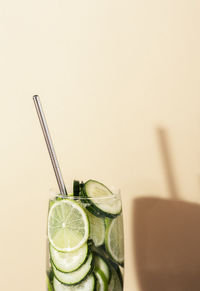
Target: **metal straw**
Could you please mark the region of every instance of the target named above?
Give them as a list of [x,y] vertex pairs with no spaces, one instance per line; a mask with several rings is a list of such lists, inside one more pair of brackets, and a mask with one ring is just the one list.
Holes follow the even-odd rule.
[[59,165],[56,155],[53,145],[49,130],[47,124],[46,120],[42,107],[39,96],[34,94],[33,99],[36,109],[37,113],[40,123],[43,133],[46,143],[51,160],[56,177],[59,188],[62,195],[67,195],[67,193],[64,182]]

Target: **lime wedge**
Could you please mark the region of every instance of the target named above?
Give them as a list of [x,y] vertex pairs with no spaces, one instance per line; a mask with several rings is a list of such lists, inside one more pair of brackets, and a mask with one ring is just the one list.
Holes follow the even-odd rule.
[[104,220],[103,218],[99,218],[92,214],[88,211],[87,210],[87,215],[89,219],[90,227],[90,237],[93,241],[96,247],[100,246],[104,243],[105,237],[105,225]]
[[69,199],[64,199],[53,204],[49,212],[48,221],[48,237],[51,244],[56,250],[63,252],[73,251],[79,248],[87,241],[89,234],[89,224],[87,216],[84,210],[76,202]]
[[122,215],[119,215],[119,216],[112,220],[110,224],[108,224],[106,231],[105,243],[106,249],[109,254],[114,261],[120,264],[123,264],[124,260],[124,241],[123,224],[123,220]]

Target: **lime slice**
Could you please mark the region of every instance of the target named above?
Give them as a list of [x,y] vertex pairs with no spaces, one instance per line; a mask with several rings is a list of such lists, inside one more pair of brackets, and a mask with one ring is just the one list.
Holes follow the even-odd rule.
[[53,205],[56,201],[55,199],[53,200],[49,200],[49,211]]
[[111,222],[107,227],[106,232],[105,243],[106,249],[109,254],[114,261],[120,264],[123,264],[124,258],[124,245],[123,220],[122,215],[120,215],[111,221]]
[[87,241],[89,234],[89,224],[87,216],[84,210],[74,201],[68,199],[64,199],[53,204],[49,212],[48,221],[48,237],[51,244],[56,250],[63,252],[73,251],[79,248]]
[[105,237],[105,225],[104,220],[103,218],[99,218],[95,216],[88,211],[87,210],[87,215],[89,219],[90,227],[90,237],[93,241],[96,247],[100,246],[104,243]]

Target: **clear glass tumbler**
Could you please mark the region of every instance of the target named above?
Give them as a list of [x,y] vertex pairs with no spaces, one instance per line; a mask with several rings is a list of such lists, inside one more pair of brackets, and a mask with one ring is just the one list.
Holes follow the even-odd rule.
[[74,183],[73,195],[63,196],[59,194],[49,200],[48,222],[47,245],[47,291],[53,291],[81,290],[88,291],[119,291],[123,290],[124,256],[124,242],[123,221],[121,197],[118,191],[111,191],[101,183],[91,180],[83,184],[79,184],[77,189]]

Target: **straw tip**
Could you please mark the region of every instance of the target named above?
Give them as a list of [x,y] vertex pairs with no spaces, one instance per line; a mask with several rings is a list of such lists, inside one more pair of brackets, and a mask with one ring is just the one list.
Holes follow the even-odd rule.
[[39,96],[37,95],[33,95],[33,99],[36,100],[34,99],[38,99]]

